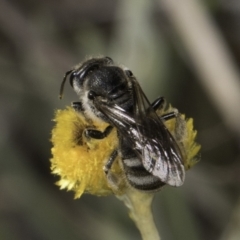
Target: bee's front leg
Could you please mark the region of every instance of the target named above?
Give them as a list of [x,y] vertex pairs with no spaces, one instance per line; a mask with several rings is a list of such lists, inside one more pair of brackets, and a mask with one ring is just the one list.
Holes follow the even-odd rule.
[[102,133],[101,131],[94,129],[86,129],[84,132],[85,137],[89,139],[90,138],[99,139],[103,139],[108,136],[111,132],[113,128],[110,124]]
[[72,109],[73,107],[75,111],[80,112],[84,112],[84,109],[81,102],[73,102],[71,103]]

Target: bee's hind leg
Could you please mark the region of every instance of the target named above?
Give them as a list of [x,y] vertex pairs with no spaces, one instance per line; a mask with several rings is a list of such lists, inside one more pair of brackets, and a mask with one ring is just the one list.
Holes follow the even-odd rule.
[[107,180],[109,185],[113,191],[117,193],[119,190],[121,184],[123,180],[122,175],[114,173],[111,170],[112,165],[116,159],[118,155],[118,151],[116,148],[111,154],[108,160],[103,168],[103,170],[106,175]]

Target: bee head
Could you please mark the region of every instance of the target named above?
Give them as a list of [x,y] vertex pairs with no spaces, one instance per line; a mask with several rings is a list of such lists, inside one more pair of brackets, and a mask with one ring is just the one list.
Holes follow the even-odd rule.
[[84,62],[74,69],[67,72],[64,77],[61,87],[60,93],[60,97],[62,96],[64,85],[68,75],[69,77],[70,84],[78,95],[85,109],[90,109],[96,113],[97,111],[94,105],[94,98],[99,97],[105,101],[117,104],[121,107],[126,110],[130,108],[132,104],[131,85],[129,78],[132,76],[130,71],[114,65],[114,63],[112,59],[108,57],[104,57],[100,58],[92,58]]
[[70,84],[78,94],[79,90],[80,91],[83,86],[83,85],[88,74],[93,72],[98,69],[102,66],[113,64],[113,60],[111,58],[107,57],[103,58],[93,58],[86,61],[82,63],[80,63],[80,66],[74,67],[76,68],[70,70],[65,73],[61,86],[60,91],[60,96],[59,94],[60,99],[62,98],[63,94],[64,86],[68,76],[69,78]]

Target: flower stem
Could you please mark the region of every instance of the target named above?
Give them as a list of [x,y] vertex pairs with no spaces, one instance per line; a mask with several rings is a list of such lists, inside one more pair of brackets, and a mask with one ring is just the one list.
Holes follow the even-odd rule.
[[131,218],[135,223],[141,234],[143,240],[160,240],[160,237],[156,227],[154,221],[151,208],[151,204],[153,199],[154,194],[144,193],[133,189],[130,189],[126,190],[125,194],[117,197],[121,200],[122,200],[127,207],[130,211],[130,216]]

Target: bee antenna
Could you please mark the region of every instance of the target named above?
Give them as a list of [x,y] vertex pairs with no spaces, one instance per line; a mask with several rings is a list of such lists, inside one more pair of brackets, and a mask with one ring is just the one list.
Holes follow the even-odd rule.
[[62,99],[63,95],[64,87],[66,80],[69,74],[71,74],[73,70],[70,70],[66,72],[64,76],[63,80],[61,84],[60,89],[59,99]]

